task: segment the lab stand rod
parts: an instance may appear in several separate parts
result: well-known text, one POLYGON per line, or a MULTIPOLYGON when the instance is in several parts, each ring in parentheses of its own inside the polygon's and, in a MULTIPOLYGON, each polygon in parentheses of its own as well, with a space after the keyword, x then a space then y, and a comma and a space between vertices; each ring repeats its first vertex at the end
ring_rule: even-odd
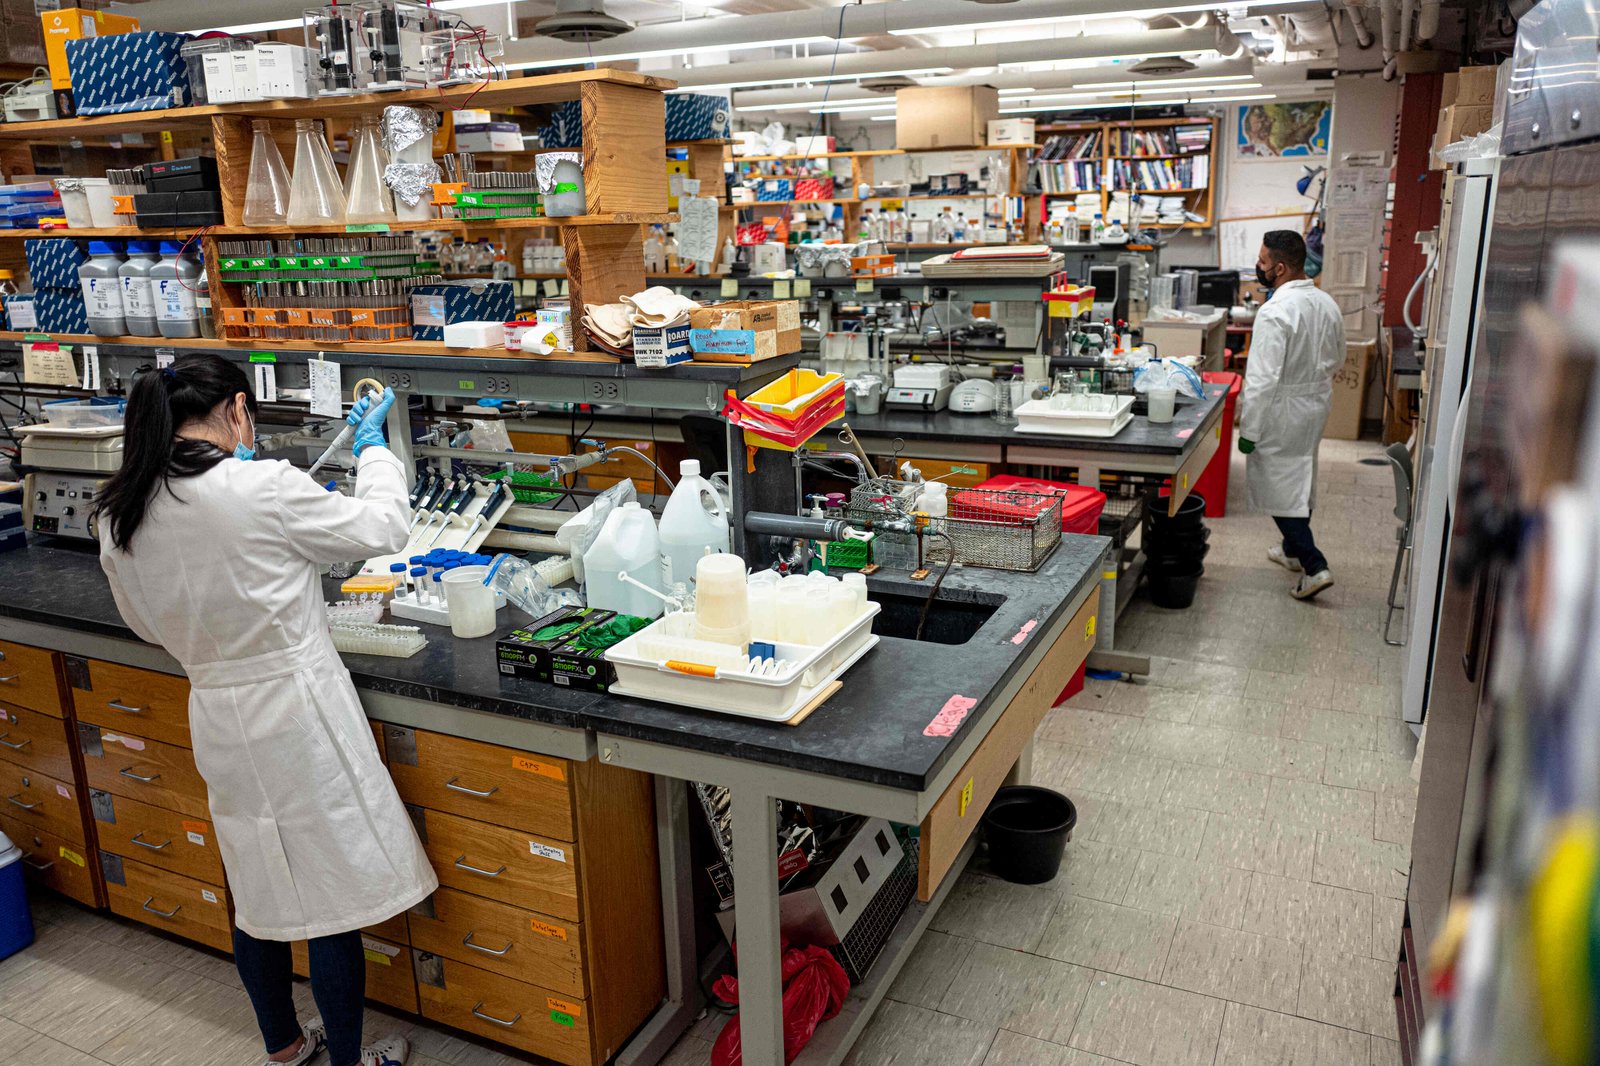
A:
POLYGON ((412 472, 414 477, 414 465, 415 461, 412 450, 411 421, 409 400, 411 393, 395 389, 394 400, 387 414, 385 426, 389 449, 400 461, 404 469, 412 472))

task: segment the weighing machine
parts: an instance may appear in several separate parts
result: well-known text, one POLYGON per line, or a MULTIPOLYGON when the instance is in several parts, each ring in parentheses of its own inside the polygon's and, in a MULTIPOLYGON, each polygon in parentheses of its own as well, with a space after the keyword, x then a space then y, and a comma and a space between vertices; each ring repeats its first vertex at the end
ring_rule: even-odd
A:
POLYGON ((893 382, 885 396, 885 404, 891 407, 908 408, 929 411, 940 411, 946 408, 955 385, 952 370, 948 365, 923 363, 897 367, 893 373, 893 382))
POLYGON ((97 539, 91 517, 97 496, 111 474, 121 467, 123 452, 123 425, 77 426, 46 424, 16 428, 21 439, 21 465, 36 469, 24 478, 24 525, 29 531, 92 541, 97 539))

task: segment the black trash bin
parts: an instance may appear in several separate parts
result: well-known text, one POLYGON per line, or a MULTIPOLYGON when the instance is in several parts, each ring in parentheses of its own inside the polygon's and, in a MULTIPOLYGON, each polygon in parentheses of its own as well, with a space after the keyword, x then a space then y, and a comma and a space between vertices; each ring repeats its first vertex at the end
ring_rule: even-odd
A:
POLYGON ((1155 606, 1168 609, 1186 609, 1192 605, 1197 591, 1199 581, 1204 572, 1203 564, 1195 562, 1190 570, 1173 570, 1147 571, 1151 601, 1155 606))
POLYGON ((1066 844, 1070 839, 1077 817, 1075 806, 1066 796, 1049 789, 1033 786, 1008 786, 998 790, 983 816, 982 823, 989 848, 989 860, 995 874, 1008 881, 1021 884, 1037 884, 1049 881, 1057 875, 1066 844))

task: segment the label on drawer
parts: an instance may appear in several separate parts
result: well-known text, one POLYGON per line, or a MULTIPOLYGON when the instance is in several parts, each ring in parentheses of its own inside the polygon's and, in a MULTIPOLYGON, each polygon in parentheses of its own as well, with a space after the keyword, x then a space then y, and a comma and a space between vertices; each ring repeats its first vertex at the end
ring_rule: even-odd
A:
POLYGON ((364 956, 367 961, 377 965, 388 966, 392 965, 392 961, 390 957, 382 953, 371 948, 364 948, 364 956))
POLYGON ((398 947, 379 940, 363 936, 362 938, 363 947, 368 956, 375 954, 382 956, 385 960, 383 964, 387 965, 389 959, 398 956, 401 949, 398 947))
POLYGON ((565 863, 566 859, 565 850, 533 841, 529 841, 530 851, 534 855, 565 863))
POLYGON ((146 746, 143 740, 133 737, 127 737, 111 733, 103 733, 101 738, 103 742, 120 743, 130 750, 137 751, 144 751, 146 746))
POLYGON ((206 843, 205 837, 201 834, 196 832, 186 832, 186 838, 189 842, 198 846, 204 847, 206 843))
POLYGON ((86 860, 84 856, 77 852, 62 845, 59 849, 59 856, 63 859, 81 868, 86 867, 86 860))
POLYGON ((189 842, 202 847, 206 846, 205 832, 208 824, 198 821, 183 820, 182 827, 189 842))
POLYGON ((201 895, 202 899, 209 903, 215 904, 219 903, 219 899, 215 893, 208 889, 201 889, 201 895))
POLYGON ((572 1003, 552 997, 547 997, 547 1007, 552 1011, 566 1014, 574 1018, 581 1017, 582 1011, 581 1005, 572 1003))
MULTIPOLYGON (((116 855, 103 851, 99 855, 104 878, 107 883, 125 886, 126 882, 122 858, 116 855)), ((62 848, 64 858, 66 849, 62 848)))
POLYGON ((541 775, 563 783, 566 779, 562 767, 520 756, 513 756, 511 760, 512 767, 516 770, 541 775))
POLYGON ((54 789, 61 798, 71 799, 72 797, 71 793, 67 787, 61 784, 57 784, 54 789))
POLYGON ((561 1025, 571 1028, 575 1027, 575 1021, 572 1016, 563 1012, 552 1010, 550 1014, 551 1019, 561 1025))
POLYGON ((535 919, 530 919, 530 928, 534 932, 547 937, 564 941, 568 939, 567 931, 560 927, 535 919))

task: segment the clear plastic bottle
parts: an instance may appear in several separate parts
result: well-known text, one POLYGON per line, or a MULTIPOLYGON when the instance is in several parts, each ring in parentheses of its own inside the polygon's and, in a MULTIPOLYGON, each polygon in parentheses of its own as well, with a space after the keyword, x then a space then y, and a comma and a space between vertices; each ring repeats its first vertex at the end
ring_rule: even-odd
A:
POLYGON ((128 336, 159 337, 154 289, 148 273, 158 263, 157 242, 136 240, 128 242, 129 258, 121 264, 118 271, 122 292, 124 312, 128 336))
POLYGON ((955 240, 956 225, 951 206, 946 205, 935 220, 933 228, 933 235, 935 242, 950 243, 955 240))
POLYGON ((118 273, 122 260, 116 247, 109 242, 92 241, 89 248, 91 258, 78 267, 78 275, 83 296, 87 309, 87 319, 90 332, 101 337, 119 337, 127 335, 121 283, 118 273))
POLYGON ((248 226, 259 226, 283 224, 287 221, 291 184, 288 168, 272 135, 270 123, 265 120, 255 120, 252 124, 253 135, 248 183, 242 214, 242 222, 248 226))
POLYGON ((162 337, 181 338, 200 337, 197 290, 202 271, 196 258, 178 242, 164 241, 160 244, 161 260, 148 271, 155 294, 158 330, 162 337))
POLYGON ((205 261, 203 250, 197 255, 200 271, 196 284, 196 308, 200 337, 215 338, 217 334, 209 285, 209 277, 205 267, 205 261))
POLYGON ((876 223, 874 212, 868 209, 864 209, 861 215, 859 241, 866 242, 875 239, 876 223))
POLYGON ((286 222, 291 225, 343 223, 346 213, 346 198, 331 156, 321 121, 313 119, 296 119, 296 152, 286 222))
POLYGON ((368 114, 358 118, 352 134, 353 152, 347 171, 345 188, 346 206, 345 221, 352 223, 376 223, 397 221, 392 192, 382 178, 388 161, 380 137, 378 115, 368 114))
POLYGON ((1102 214, 1098 212, 1094 214, 1090 232, 1090 241, 1096 243, 1100 242, 1105 230, 1105 226, 1102 214))
POLYGON ((896 234, 894 239, 899 242, 908 242, 910 238, 910 217, 903 207, 895 211, 894 220, 896 234))

